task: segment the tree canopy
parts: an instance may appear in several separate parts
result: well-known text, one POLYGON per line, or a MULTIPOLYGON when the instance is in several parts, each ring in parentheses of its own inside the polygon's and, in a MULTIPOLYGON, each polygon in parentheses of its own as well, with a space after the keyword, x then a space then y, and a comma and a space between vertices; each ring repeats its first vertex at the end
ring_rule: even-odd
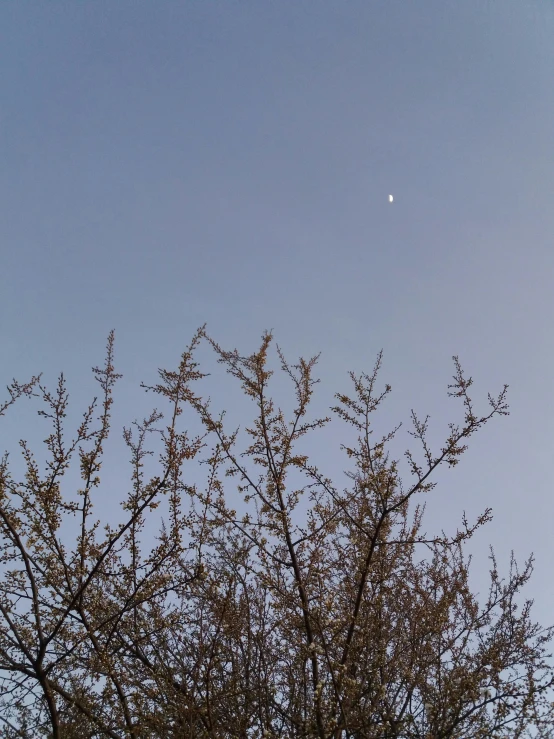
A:
POLYGON ((479 411, 468 394, 472 384, 456 358, 448 395, 458 400, 464 419, 450 425, 441 448, 432 449, 427 439, 428 418, 411 417, 415 450, 404 453, 409 472, 405 480, 388 449, 399 427, 375 437, 372 416, 392 389, 376 389, 382 354, 370 374, 350 374, 351 390, 336 394, 335 423, 353 426, 358 443, 344 446, 349 484, 341 490, 301 448, 303 436, 316 433, 332 419, 309 417, 317 356, 291 365, 277 346, 280 369, 290 380, 296 406, 288 419, 270 395, 269 351, 273 335, 264 333, 259 350, 248 356, 222 349, 201 327, 172 371, 160 370, 158 385, 142 386, 166 406, 123 431, 131 466, 129 489, 121 497, 122 521, 103 521, 97 505, 101 465, 109 435, 114 386, 119 378, 114 366, 114 333, 109 334, 105 366, 92 369, 101 389, 71 439, 63 426, 69 401, 64 375, 50 392, 38 376, 23 384, 13 381, 0 416, 25 397, 42 399, 40 414, 51 422, 46 464, 41 466, 26 441, 20 442, 25 468, 24 479, 14 479, 6 452, 0 464, 0 728, 2 737, 224 738, 497 739, 512 737, 554 737, 554 713, 550 690, 554 677, 548 649, 554 632, 531 620, 531 603, 519 595, 532 574, 532 557, 520 568, 513 558, 504 577, 491 550, 490 587, 481 601, 470 589, 466 542, 492 517, 488 508, 473 522, 464 517, 456 533, 424 534, 422 496, 434 488, 433 474, 440 465, 456 466, 471 436, 496 416, 507 415, 506 386, 479 411), (206 375, 198 369, 194 350, 206 341, 255 407, 245 446, 196 389, 206 375), (146 547, 144 531, 158 505, 164 512, 155 541, 146 547), (155 475, 145 474, 154 431, 162 443, 155 475), (68 493, 65 476, 73 462, 79 467, 81 487, 68 493), (201 423, 202 432, 194 437, 186 427, 185 412, 201 423), (202 485, 191 481, 191 463, 205 471, 202 485), (65 520, 73 522, 73 538, 62 531, 65 520))

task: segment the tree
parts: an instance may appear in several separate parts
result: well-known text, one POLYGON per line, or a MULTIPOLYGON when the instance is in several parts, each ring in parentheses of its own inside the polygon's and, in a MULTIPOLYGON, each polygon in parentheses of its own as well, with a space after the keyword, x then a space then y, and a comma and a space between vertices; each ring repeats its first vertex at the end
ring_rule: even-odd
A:
POLYGON ((350 461, 348 489, 340 490, 300 449, 303 437, 329 423, 329 418, 308 419, 317 356, 290 366, 277 346, 281 369, 293 384, 296 406, 288 422, 269 394, 268 350, 273 336, 265 333, 259 350, 247 358, 221 348, 200 328, 174 371, 159 370, 159 384, 146 387, 170 406, 167 423, 158 410, 123 434, 132 462, 131 488, 122 504, 125 519, 116 526, 93 519, 93 504, 100 485, 99 471, 109 431, 113 388, 119 376, 113 367, 114 334, 109 335, 105 368, 93 370, 103 395, 96 420, 97 399, 89 406, 72 442, 66 441, 63 425, 69 399, 63 374, 52 394, 34 376, 28 384, 11 383, 1 416, 20 398, 41 396, 53 431, 45 441, 49 458, 42 472, 26 441, 20 443, 26 470, 24 480, 14 480, 5 455, 0 466, 1 579, 0 584, 0 714, 3 737, 218 737, 280 737, 438 739, 449 738, 554 737, 554 710, 548 698, 554 675, 547 651, 553 632, 531 621, 531 603, 517 601, 532 572, 532 557, 519 569, 513 557, 507 579, 500 576, 492 549, 489 596, 482 603, 470 590, 465 542, 492 517, 489 508, 472 524, 464 518, 456 534, 428 537, 422 530, 423 507, 416 500, 433 488, 432 473, 441 465, 456 466, 470 436, 495 416, 507 415, 506 385, 481 416, 470 399, 471 378, 466 379, 457 358, 449 395, 462 402, 464 421, 451 427, 442 448, 432 452, 426 436, 428 422, 412 413, 413 435, 421 447, 420 458, 407 450, 408 482, 401 480, 399 464, 388 451, 399 426, 374 441, 371 416, 392 389, 376 392, 381 353, 371 374, 351 375, 353 393, 336 395, 335 416, 356 430, 357 443, 342 447, 350 461), (193 355, 201 340, 207 342, 256 407, 247 447, 239 452, 239 429, 231 432, 191 386, 203 378, 193 355), (154 544, 146 551, 140 539, 158 504, 167 511, 154 544), (156 430, 161 441, 158 474, 146 477, 147 441, 156 430), (77 456, 82 484, 73 496, 62 495, 63 476, 77 456), (201 422, 202 433, 193 437, 180 427, 185 409, 201 422), (191 461, 206 467, 205 486, 186 482, 191 461), (75 539, 71 547, 62 535, 62 522, 73 520, 75 539), (241 513, 231 507, 238 494, 241 513))

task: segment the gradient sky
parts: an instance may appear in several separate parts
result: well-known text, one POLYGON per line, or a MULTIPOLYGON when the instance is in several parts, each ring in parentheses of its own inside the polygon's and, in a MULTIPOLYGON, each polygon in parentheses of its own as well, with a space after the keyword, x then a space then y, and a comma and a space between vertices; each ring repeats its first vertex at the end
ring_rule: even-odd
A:
MULTIPOLYGON (((487 570, 487 543, 494 544, 504 569, 512 547, 520 560, 534 550, 537 570, 527 593, 535 598, 537 619, 554 623, 554 533, 554 392, 552 388, 554 290, 554 5, 547 0, 293 1, 29 2, 0 4, 0 308, 2 385, 41 371, 51 387, 62 369, 78 414, 96 391, 89 368, 102 363, 107 332, 116 329, 116 368, 125 375, 116 392, 114 435, 156 403, 139 388, 140 381, 155 384, 157 367, 173 367, 198 326, 204 323, 222 347, 254 352, 264 329, 270 329, 290 360, 321 352, 316 407, 324 415, 336 392, 349 390, 348 370, 370 371, 380 348, 384 350, 383 382, 391 382, 394 391, 381 417, 383 431, 409 417, 410 409, 431 414, 430 440, 438 444, 446 437, 448 421, 461 419, 456 403, 446 397, 454 353, 475 380, 475 406, 485 411, 487 394, 509 384, 510 417, 496 420, 474 438, 459 467, 439 475, 440 484, 428 497, 428 532, 454 529, 464 508, 470 517, 491 505, 495 520, 474 539, 478 571, 487 570)), ((16 453, 19 436, 46 435, 29 403, 1 424, 0 447, 16 453)), ((348 464, 337 450, 345 431, 338 421, 314 449, 325 473, 338 475, 348 464)), ((111 491, 102 503, 107 509, 128 476, 126 465, 113 457, 111 491)), ((215 407, 235 406, 228 393, 215 407)), ((206 369, 220 371, 210 359, 206 369)))

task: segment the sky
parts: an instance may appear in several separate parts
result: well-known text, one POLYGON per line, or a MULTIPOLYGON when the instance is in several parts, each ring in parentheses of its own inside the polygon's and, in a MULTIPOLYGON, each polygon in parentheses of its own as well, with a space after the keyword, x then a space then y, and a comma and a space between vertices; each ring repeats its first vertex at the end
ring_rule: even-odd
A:
MULTIPOLYGON (((439 485, 428 497, 427 531, 454 530, 464 509, 471 518, 490 505, 495 518, 473 541, 478 577, 488 569, 487 546, 493 544, 505 572, 511 548, 521 561, 534 551, 537 568, 526 595, 535 599, 535 617, 546 625, 554 622, 553 538, 554 502, 553 282, 554 274, 554 5, 543 0, 427 0, 415 4, 402 0, 190 2, 186 1, 44 2, 0 3, 0 385, 41 372, 50 388, 64 371, 77 419, 96 391, 90 368, 102 363, 108 331, 116 331, 116 369, 124 375, 116 390, 108 491, 98 502, 98 513, 111 515, 130 475, 121 455, 121 428, 156 404, 138 385, 156 383, 158 367, 173 368, 200 324, 225 348, 251 354, 268 328, 291 361, 321 352, 315 407, 325 416, 335 393, 350 390, 348 371, 371 371, 379 349, 384 353, 381 381, 394 389, 379 418, 383 433, 415 412, 430 415, 430 440, 436 447, 447 437, 449 421, 463 419, 458 406, 446 396, 456 354, 474 382, 476 408, 487 410, 487 395, 509 384, 510 417, 495 420, 473 439, 459 466, 438 475, 439 485)), ((46 436, 33 404, 24 402, 0 423, 0 448, 17 456, 17 439, 46 436)), ((312 449, 326 474, 340 476, 348 463, 338 448, 349 432, 336 420, 312 449)), ((217 408, 231 408, 241 424, 240 386, 228 383, 209 352, 202 350, 217 408)), ((292 389, 275 377, 285 405, 292 389)))

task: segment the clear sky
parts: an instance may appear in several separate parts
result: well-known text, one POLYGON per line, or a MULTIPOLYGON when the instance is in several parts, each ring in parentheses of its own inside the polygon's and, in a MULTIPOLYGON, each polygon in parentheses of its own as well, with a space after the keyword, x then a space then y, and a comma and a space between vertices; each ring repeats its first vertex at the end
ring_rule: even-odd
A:
MULTIPOLYGON (((271 329, 290 360, 320 352, 318 407, 324 414, 336 392, 349 390, 347 371, 371 370, 378 350, 384 348, 383 380, 393 384, 393 395, 382 418, 387 428, 408 417, 410 409, 431 414, 431 441, 442 442, 449 420, 461 418, 454 402, 446 397, 454 353, 474 378, 476 407, 486 409, 486 395, 508 382, 511 413, 477 435, 459 467, 440 476, 441 484, 429 495, 429 531, 455 526, 464 507, 471 516, 490 504, 496 517, 474 543, 483 569, 488 541, 495 544, 503 566, 512 546, 520 559, 535 551, 537 572, 528 593, 535 597, 540 621, 553 623, 554 393, 552 387, 554 290, 554 5, 546 0, 293 1, 29 2, 0 3, 0 270, 1 384, 42 371, 51 386, 62 369, 79 414, 95 390, 89 367, 102 363, 107 332, 116 329, 116 368, 125 375, 117 391, 114 436, 144 410, 139 382, 155 383, 157 367, 173 367, 197 327, 206 321, 214 339, 245 354, 256 349, 263 329, 271 329)), ((17 438, 31 435, 37 423, 23 408, 0 425, 0 448, 17 452, 17 438)), ((347 467, 337 448, 343 431, 339 422, 316 450, 326 473, 347 467)), ((233 399, 222 397, 217 407, 232 406, 233 399)))

